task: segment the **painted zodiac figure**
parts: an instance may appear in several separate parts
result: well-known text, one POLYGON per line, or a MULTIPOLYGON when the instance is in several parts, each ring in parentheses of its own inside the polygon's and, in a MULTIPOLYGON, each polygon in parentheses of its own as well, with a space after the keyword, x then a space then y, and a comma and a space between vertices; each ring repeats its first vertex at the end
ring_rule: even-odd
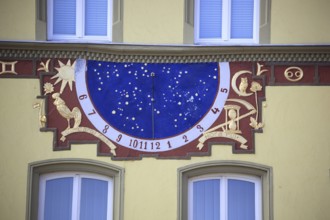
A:
POLYGON ((63 99, 60 98, 60 94, 58 93, 54 93, 52 96, 53 99, 55 99, 54 104, 56 107, 60 115, 66 119, 67 119, 68 125, 67 129, 65 130, 70 129, 70 119, 74 119, 74 123, 73 128, 76 128, 80 126, 81 121, 81 117, 82 117, 80 109, 78 107, 74 107, 72 110, 72 111, 67 107, 63 99))

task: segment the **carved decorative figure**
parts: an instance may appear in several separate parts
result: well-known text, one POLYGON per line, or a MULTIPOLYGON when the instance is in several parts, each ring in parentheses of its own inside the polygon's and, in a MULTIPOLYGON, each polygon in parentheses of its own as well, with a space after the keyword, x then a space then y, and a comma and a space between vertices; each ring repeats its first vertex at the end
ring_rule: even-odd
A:
POLYGON ((47 119, 45 115, 44 115, 42 111, 43 111, 43 101, 39 103, 35 103, 33 106, 34 109, 39 109, 39 122, 40 128, 42 128, 46 126, 47 119))
POLYGON ((41 62, 40 65, 41 67, 38 68, 38 71, 42 71, 49 72, 49 64, 51 59, 49 59, 45 62, 47 63, 41 62))
POLYGON ((67 84, 69 85, 70 91, 72 91, 72 85, 75 80, 74 77, 74 73, 76 61, 71 66, 71 62, 72 61, 68 60, 67 64, 64 64, 60 61, 58 61, 58 62, 60 66, 59 68, 54 68, 59 72, 50 79, 58 78, 57 79, 55 83, 54 82, 55 85, 61 81, 62 81, 60 91, 61 95, 64 90, 67 84))
POLYGON ((248 86, 248 81, 247 77, 242 77, 241 80, 239 87, 239 91, 244 94, 246 94, 246 90, 248 86))
POLYGON ((290 67, 285 70, 284 75, 286 79, 292 82, 296 82, 301 80, 302 79, 304 74, 302 69, 298 67, 290 67))
POLYGON ((12 62, 8 62, 0 61, 1 66, 0 75, 3 74, 12 74, 17 75, 17 72, 15 70, 15 63, 16 65, 17 61, 12 62))
POLYGON ((226 132, 235 133, 241 133, 241 131, 239 129, 239 120, 237 120, 240 116, 239 109, 240 111, 240 106, 234 105, 226 105, 224 108, 226 112, 226 132))
POLYGON ((55 99, 54 104, 56 107, 61 116, 67 119, 68 125, 67 129, 70 129, 70 119, 74 119, 74 123, 73 128, 78 128, 81 122, 81 117, 82 117, 80 109, 78 107, 74 107, 72 110, 72 111, 67 107, 63 99, 60 98, 60 94, 58 93, 54 93, 52 96, 53 99, 55 99))

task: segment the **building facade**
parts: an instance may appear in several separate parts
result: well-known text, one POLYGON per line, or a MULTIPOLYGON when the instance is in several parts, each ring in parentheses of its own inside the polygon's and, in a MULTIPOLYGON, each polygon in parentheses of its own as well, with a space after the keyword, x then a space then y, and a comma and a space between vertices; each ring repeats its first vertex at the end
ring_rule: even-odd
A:
POLYGON ((29 0, 13 0, 0 2, 0 98, 1 102, 0 149, 0 214, 2 219, 116 219, 120 220, 157 219, 329 219, 330 187, 329 109, 330 105, 330 30, 327 25, 329 4, 326 0, 308 1, 259 0, 225 1, 179 0, 161 1, 101 0, 93 3, 89 1, 29 0), (208 20, 213 20, 216 26, 209 25, 208 20), (235 21, 239 29, 235 33, 235 21), (240 25, 250 28, 241 30, 240 25))

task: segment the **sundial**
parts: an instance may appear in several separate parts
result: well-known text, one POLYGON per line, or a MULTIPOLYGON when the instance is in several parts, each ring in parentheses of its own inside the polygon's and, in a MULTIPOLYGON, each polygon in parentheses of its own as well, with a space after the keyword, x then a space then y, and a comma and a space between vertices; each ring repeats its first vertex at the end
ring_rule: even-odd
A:
POLYGON ((95 61, 76 60, 77 64, 75 79, 77 96, 85 114, 97 130, 114 142, 128 148, 149 152, 158 152, 171 150, 187 144, 199 137, 205 131, 212 126, 219 116, 227 98, 230 84, 229 63, 221 63, 172 64, 152 63, 118 63, 95 61))

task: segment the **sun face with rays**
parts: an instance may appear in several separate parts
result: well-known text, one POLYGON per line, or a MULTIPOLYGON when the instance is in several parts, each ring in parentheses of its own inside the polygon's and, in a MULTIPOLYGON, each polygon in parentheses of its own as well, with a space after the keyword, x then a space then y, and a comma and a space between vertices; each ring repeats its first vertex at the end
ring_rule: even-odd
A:
POLYGON ((55 66, 55 69, 59 72, 50 79, 58 78, 54 84, 55 85, 60 82, 62 81, 60 89, 60 93, 62 93, 68 83, 71 92, 72 90, 72 83, 75 81, 74 76, 75 66, 76 62, 74 62, 71 66, 71 62, 69 59, 66 64, 64 64, 60 61, 58 61, 60 67, 56 68, 55 66))

